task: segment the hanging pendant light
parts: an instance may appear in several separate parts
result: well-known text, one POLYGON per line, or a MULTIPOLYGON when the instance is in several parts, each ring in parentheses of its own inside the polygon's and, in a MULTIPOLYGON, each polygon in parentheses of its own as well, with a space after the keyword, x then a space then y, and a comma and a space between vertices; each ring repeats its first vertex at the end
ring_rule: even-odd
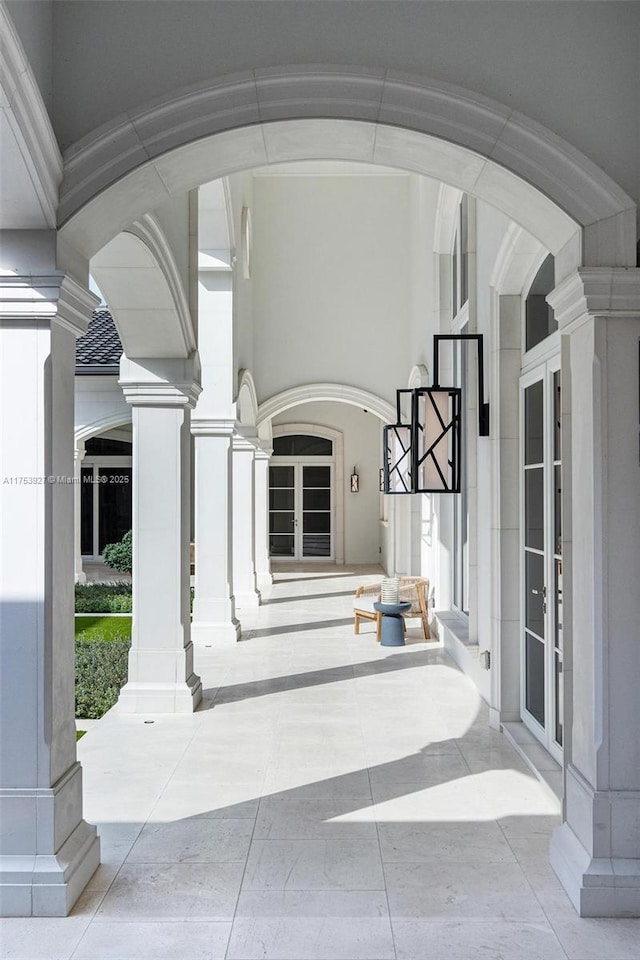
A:
POLYGON ((443 387, 439 385, 439 345, 442 340, 475 340, 478 346, 479 435, 489 436, 489 404, 484 402, 483 353, 483 335, 435 335, 434 340, 434 386, 396 390, 397 422, 383 427, 384 493, 391 494, 435 493, 459 493, 461 480, 462 392, 460 387, 443 387), (401 412, 404 395, 410 396, 410 420, 401 412))

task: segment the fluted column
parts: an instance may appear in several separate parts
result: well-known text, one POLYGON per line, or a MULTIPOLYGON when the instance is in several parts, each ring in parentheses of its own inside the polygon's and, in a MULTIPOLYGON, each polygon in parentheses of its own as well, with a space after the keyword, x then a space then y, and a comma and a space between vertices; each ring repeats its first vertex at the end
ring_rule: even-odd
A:
MULTIPOLYGON (((0 912, 5 916, 66 916, 99 864, 99 843, 95 828, 82 819, 82 770, 77 760, 74 709, 73 581, 74 577, 73 389, 76 337, 84 333, 97 300, 73 279, 39 269, 39 276, 0 276, 0 499, 0 912)), ((43 238, 39 235, 31 248, 37 250, 43 238)))
POLYGON ((581 916, 640 916, 640 699, 638 692, 640 645, 638 637, 638 585, 640 581, 640 474, 638 440, 638 411, 640 320, 640 270, 607 268, 582 269, 559 285, 549 297, 562 332, 563 598, 565 651, 563 665, 565 720, 563 822, 553 835, 550 860, 581 916))
POLYGON ((255 452, 254 465, 254 481, 255 495, 254 499, 255 511, 254 521, 255 529, 255 561, 257 586, 260 591, 269 589, 273 582, 269 554, 268 531, 269 514, 268 509, 269 484, 268 475, 270 456, 270 452, 261 447, 257 447, 255 452))
POLYGON ((199 392, 199 371, 193 359, 128 359, 122 356, 120 381, 126 399, 132 406, 133 444, 133 494, 132 501, 133 559, 133 618, 128 680, 120 695, 119 710, 130 713, 182 713, 194 711, 202 696, 201 679, 193 672, 193 646, 190 636, 190 462, 191 458, 190 413, 199 392))

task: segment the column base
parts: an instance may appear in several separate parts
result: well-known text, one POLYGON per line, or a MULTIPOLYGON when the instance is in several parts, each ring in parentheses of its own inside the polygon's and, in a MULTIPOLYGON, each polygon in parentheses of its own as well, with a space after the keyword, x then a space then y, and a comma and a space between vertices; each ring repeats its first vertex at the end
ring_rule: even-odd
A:
POLYGON ((118 702, 118 709, 121 713, 132 714, 160 713, 185 714, 194 712, 202 698, 202 686, 200 678, 192 673, 188 680, 181 682, 152 682, 130 681, 122 688, 118 702))
POLYGON ((550 858, 552 866, 580 917, 640 918, 640 860, 616 858, 606 859, 595 859, 590 856, 568 824, 564 822, 552 835, 550 858))
POLYGON ((243 610, 256 610, 259 608, 261 601, 261 596, 258 590, 252 590, 245 593, 235 593, 235 602, 236 608, 243 610))
POLYGON ((66 917, 100 864, 100 843, 95 826, 89 824, 82 820, 55 855, 0 856, 0 917, 66 917))
POLYGON ((86 583, 87 579, 86 575, 83 570, 82 572, 76 572, 75 575, 75 583, 86 583))
POLYGON ((265 572, 263 573, 257 573, 256 576, 258 589, 259 591, 272 589, 273 581, 273 575, 269 572, 265 572))
POLYGON ((197 647, 236 643, 240 639, 241 631, 241 626, 238 620, 234 618, 230 621, 220 622, 194 621, 191 625, 191 637, 193 644, 197 647))

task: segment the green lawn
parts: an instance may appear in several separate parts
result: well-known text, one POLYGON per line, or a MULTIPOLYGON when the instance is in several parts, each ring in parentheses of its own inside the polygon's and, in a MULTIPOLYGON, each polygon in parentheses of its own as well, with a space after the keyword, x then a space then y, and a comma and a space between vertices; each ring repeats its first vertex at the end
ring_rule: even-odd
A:
POLYGON ((109 641, 115 639, 131 639, 131 616, 120 616, 106 617, 98 615, 96 616, 75 616, 75 637, 90 640, 100 640, 109 641))

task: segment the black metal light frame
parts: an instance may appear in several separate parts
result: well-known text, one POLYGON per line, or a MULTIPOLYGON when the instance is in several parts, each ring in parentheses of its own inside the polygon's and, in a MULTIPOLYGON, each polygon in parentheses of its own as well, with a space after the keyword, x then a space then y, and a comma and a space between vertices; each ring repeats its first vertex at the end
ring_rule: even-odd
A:
POLYGON ((440 365, 439 350, 441 341, 476 341, 478 350, 478 427, 480 436, 488 436, 490 421, 489 404, 484 401, 484 371, 483 338, 481 334, 445 334, 434 336, 434 386, 396 390, 397 422, 383 427, 384 473, 384 493, 390 494, 433 493, 459 493, 461 489, 461 471, 460 466, 462 423, 462 392, 460 387, 442 387, 439 382, 440 365), (411 410, 411 423, 402 422, 402 396, 410 394, 411 410))

